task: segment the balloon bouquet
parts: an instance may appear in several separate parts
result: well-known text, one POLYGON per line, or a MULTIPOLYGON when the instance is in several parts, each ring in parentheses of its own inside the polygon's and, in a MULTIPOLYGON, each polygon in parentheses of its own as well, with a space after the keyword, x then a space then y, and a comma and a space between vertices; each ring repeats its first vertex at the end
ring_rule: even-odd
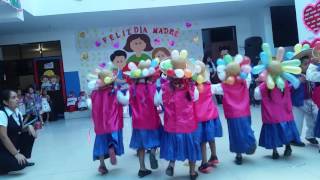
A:
POLYGON ((138 65, 138 67, 135 63, 131 62, 128 65, 129 71, 124 72, 126 75, 133 79, 146 78, 155 74, 160 61, 158 60, 160 59, 156 58, 152 60, 149 59, 140 61, 138 65))
MULTIPOLYGON (((283 61, 285 53, 285 49, 283 47, 279 47, 275 58, 273 58, 269 44, 265 43, 262 46, 263 51, 260 54, 261 63, 253 68, 252 71, 253 74, 259 74, 259 81, 265 81, 269 90, 277 87, 283 92, 285 85, 285 80, 288 80, 293 86, 295 88, 299 87, 300 82, 293 74, 297 75, 301 73, 301 68, 299 67, 301 63, 299 59, 287 60, 283 61)), ((291 59, 294 55, 293 53, 287 53, 286 55, 287 59, 291 59)), ((296 53, 301 52, 300 46, 295 47, 296 53)))
POLYGON ((232 85, 234 84, 237 79, 246 79, 250 73, 252 68, 251 69, 250 63, 251 61, 249 57, 245 56, 243 56, 239 54, 234 57, 228 54, 223 57, 223 59, 218 59, 217 62, 217 71, 219 79, 225 83, 232 85))
POLYGON ((87 75, 88 85, 89 90, 92 90, 102 88, 106 86, 110 85, 115 81, 116 77, 116 76, 113 72, 113 67, 112 63, 107 63, 109 64, 104 63, 100 63, 98 67, 98 68, 95 69, 94 72, 90 73, 87 75))

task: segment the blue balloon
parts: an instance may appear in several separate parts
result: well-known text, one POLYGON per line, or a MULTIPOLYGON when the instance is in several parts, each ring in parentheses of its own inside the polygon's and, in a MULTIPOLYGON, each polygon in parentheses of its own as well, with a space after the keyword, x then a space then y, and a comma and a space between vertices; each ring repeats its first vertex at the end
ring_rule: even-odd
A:
POLYGON ((242 79, 246 79, 248 76, 248 74, 244 72, 241 72, 240 75, 241 80, 242 79))
POLYGON ((262 64, 256 66, 254 66, 252 70, 252 74, 258 74, 262 72, 262 71, 266 69, 266 66, 262 64))
POLYGON ((151 63, 151 67, 154 67, 155 68, 158 64, 156 60, 152 60, 151 63))
POLYGON ((294 56, 294 52, 287 52, 285 56, 286 58, 286 60, 291 60, 294 56))
POLYGON ((220 58, 218 59, 217 60, 217 66, 221 65, 225 65, 226 64, 224 60, 220 58))
POLYGON ((300 80, 298 78, 291 74, 286 72, 284 72, 283 74, 282 72, 282 77, 289 81, 296 90, 298 88, 300 84, 300 80))
POLYGON ((260 55, 261 62, 265 65, 268 65, 269 63, 269 57, 267 53, 265 52, 261 52, 260 55))

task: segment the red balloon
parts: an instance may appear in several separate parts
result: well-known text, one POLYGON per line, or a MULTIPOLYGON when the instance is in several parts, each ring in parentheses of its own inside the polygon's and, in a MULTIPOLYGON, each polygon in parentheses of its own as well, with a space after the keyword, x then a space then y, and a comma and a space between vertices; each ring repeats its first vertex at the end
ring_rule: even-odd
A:
POLYGON ((174 76, 175 73, 174 72, 172 69, 168 69, 170 70, 167 70, 167 75, 170 76, 174 76))

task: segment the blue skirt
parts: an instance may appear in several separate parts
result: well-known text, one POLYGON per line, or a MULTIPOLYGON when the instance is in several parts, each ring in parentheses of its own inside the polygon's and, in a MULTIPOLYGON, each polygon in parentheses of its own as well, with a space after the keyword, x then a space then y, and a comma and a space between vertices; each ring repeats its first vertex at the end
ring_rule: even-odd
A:
POLYGON ((320 138, 320 109, 319 109, 317 117, 316 125, 314 130, 315 136, 316 137, 320 138))
POLYGON ((187 159, 190 161, 194 162, 198 160, 201 160, 202 156, 201 157, 200 138, 200 133, 198 127, 195 132, 191 133, 172 133, 164 131, 161 138, 160 154, 160 158, 170 161, 184 161, 187 159))
POLYGON ((122 130, 120 130, 118 131, 101 135, 96 135, 93 152, 93 160, 98 160, 100 156, 104 156, 105 160, 107 158, 109 158, 109 153, 108 151, 110 146, 113 146, 115 150, 116 155, 120 156, 120 155, 124 154, 123 137, 122 130))
POLYGON ((211 142, 215 140, 215 137, 222 137, 222 128, 221 123, 219 117, 218 118, 203 122, 199 122, 198 124, 198 128, 200 133, 200 142, 202 143, 207 142, 211 142))
POLYGON ((161 127, 156 130, 147 130, 137 129, 133 129, 130 144, 130 148, 135 149, 150 149, 160 147, 161 133, 162 135, 163 128, 161 127))
POLYGON ((229 134, 230 151, 234 153, 249 153, 253 152, 256 148, 256 141, 254 136, 254 132, 251 127, 251 116, 247 116, 249 117, 233 118, 227 119, 229 134))
POLYGON ((273 149, 278 147, 282 147, 284 145, 290 144, 291 141, 300 142, 301 142, 299 133, 296 127, 296 125, 294 121, 293 120, 291 121, 278 123, 276 124, 266 124, 264 123, 261 130, 259 141, 259 146, 261 146, 267 149, 273 149))

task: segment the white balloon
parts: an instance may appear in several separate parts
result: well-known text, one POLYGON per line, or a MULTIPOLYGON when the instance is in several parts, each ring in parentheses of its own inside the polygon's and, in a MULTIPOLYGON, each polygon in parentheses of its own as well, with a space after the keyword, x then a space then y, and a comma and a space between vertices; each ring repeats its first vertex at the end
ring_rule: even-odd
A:
POLYGON ((138 69, 137 68, 136 64, 132 62, 129 62, 128 67, 131 71, 138 69))
POLYGON ((90 81, 89 80, 88 85, 89 90, 91 90, 95 89, 96 85, 96 81, 92 80, 94 81, 90 81))
POLYGON ((182 59, 186 59, 188 55, 188 54, 187 50, 181 50, 180 55, 181 60, 182 59))
POLYGON ((149 73, 150 75, 155 73, 155 68, 151 67, 150 69, 149 67, 149 73))
POLYGON ((90 73, 87 75, 87 79, 91 81, 91 80, 95 80, 98 79, 98 76, 90 73))
POLYGON ((184 76, 184 71, 181 69, 175 69, 174 71, 176 76, 179 78, 185 77, 184 76))
POLYGON ((177 50, 173 50, 171 53, 171 58, 174 60, 178 60, 179 58, 179 51, 177 50))
POLYGON ((201 66, 200 65, 196 65, 195 67, 195 71, 196 73, 200 73, 201 71, 201 66))
POLYGON ((222 81, 224 81, 226 79, 226 75, 225 71, 221 71, 219 72, 218 70, 217 76, 218 74, 218 78, 222 81))
POLYGON ((142 70, 142 76, 144 77, 148 76, 149 73, 148 68, 147 70, 146 68, 142 70))
POLYGON ((239 54, 237 54, 234 59, 236 63, 240 64, 243 60, 243 56, 239 54))
POLYGON ((149 67, 151 64, 151 60, 149 59, 147 59, 146 62, 145 62, 147 67, 149 67))
POLYGON ((222 72, 225 71, 226 66, 224 65, 219 65, 218 67, 217 65, 217 70, 218 72, 222 72))

